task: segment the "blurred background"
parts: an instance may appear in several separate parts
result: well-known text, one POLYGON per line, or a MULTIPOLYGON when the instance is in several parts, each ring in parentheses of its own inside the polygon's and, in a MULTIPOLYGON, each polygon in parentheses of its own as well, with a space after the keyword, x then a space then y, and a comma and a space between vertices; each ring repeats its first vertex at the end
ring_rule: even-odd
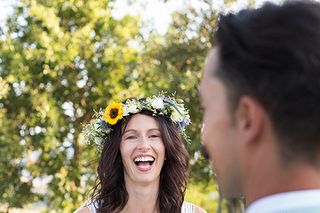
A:
MULTIPOLYGON (((258 7, 265 1, 251 0, 148 0, 10 0, 0 0, 0 212, 72 212, 88 199, 96 177, 95 173, 99 156, 96 147, 86 145, 81 138, 81 131, 83 124, 89 122, 95 109, 103 108, 112 100, 117 101, 130 97, 138 97, 157 94, 161 91, 176 93, 177 97, 183 99, 190 110, 192 124, 188 131, 192 142, 187 145, 190 156, 190 176, 186 196, 187 201, 195 203, 210 212, 216 212, 219 200, 219 196, 209 163, 204 160, 199 151, 201 118, 197 89, 207 53, 214 44, 213 39, 218 13, 234 12, 247 7, 258 7)), ((234 212, 227 201, 223 201, 223 212, 234 212)))

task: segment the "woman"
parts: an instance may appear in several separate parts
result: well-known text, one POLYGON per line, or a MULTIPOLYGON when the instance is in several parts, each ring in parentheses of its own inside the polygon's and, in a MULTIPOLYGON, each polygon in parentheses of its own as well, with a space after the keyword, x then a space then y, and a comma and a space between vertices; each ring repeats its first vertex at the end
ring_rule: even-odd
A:
POLYGON ((93 142, 99 145, 102 149, 101 157, 98 168, 98 177, 96 185, 93 192, 92 201, 80 208, 77 212, 82 213, 109 212, 143 212, 178 213, 182 212, 187 213, 202 213, 206 211, 190 203, 183 202, 187 179, 188 161, 188 154, 183 143, 183 137, 186 137, 185 130, 185 126, 190 123, 188 112, 182 103, 178 103, 173 97, 165 97, 161 95, 151 97, 144 99, 129 99, 122 103, 113 103, 106 108, 105 112, 101 112, 97 113, 97 120, 93 123, 86 126, 84 130, 85 137, 89 142, 93 142))

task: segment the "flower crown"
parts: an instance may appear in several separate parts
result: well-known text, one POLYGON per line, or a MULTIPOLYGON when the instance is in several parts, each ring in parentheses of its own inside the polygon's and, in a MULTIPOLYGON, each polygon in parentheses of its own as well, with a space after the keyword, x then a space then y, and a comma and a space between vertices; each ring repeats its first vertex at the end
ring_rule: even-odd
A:
POLYGON ((190 124, 190 117, 187 109, 185 108, 182 100, 175 99, 174 97, 166 97, 161 94, 158 96, 153 96, 143 99, 128 99, 123 103, 117 103, 113 102, 104 109, 106 110, 100 110, 99 112, 95 112, 94 118, 95 118, 92 122, 84 126, 83 130, 83 134, 86 142, 90 144, 94 143, 101 148, 103 144, 104 139, 112 132, 114 125, 118 123, 122 119, 131 115, 141 112, 142 110, 146 110, 151 111, 153 116, 162 115, 170 119, 176 126, 180 131, 181 135, 189 142, 189 139, 185 132, 185 127, 190 124))

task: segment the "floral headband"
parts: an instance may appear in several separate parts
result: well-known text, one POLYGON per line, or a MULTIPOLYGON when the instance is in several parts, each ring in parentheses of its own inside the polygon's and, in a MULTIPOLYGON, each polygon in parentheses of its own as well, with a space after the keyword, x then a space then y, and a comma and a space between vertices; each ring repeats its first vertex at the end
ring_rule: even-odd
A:
POLYGON ((95 112, 94 118, 95 118, 92 122, 84 126, 83 130, 83 134, 86 142, 90 144, 94 143, 101 148, 103 144, 104 139, 107 135, 111 133, 114 125, 118 123, 122 119, 131 115, 141 112, 142 110, 146 110, 151 111, 153 116, 162 115, 170 119, 176 126, 180 131, 181 135, 189 142, 189 137, 185 134, 185 127, 190 124, 190 117, 186 108, 185 108, 182 100, 177 100, 173 97, 166 97, 161 94, 159 96, 155 96, 149 97, 145 99, 128 99, 123 103, 112 103, 105 108, 105 110, 100 110, 99 112, 95 112))

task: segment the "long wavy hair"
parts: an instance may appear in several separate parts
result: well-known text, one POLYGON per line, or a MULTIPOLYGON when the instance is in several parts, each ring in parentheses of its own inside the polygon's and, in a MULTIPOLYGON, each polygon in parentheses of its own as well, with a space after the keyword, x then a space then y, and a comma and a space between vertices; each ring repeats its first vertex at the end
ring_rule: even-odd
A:
MULTIPOLYGON (((141 114, 151 116, 156 119, 159 124, 161 135, 165 148, 166 159, 162 168, 160 175, 160 180, 158 197, 157 202, 159 213, 180 213, 184 198, 188 173, 188 153, 184 145, 183 140, 179 131, 173 122, 168 118, 162 115, 152 116, 152 111, 140 111, 141 114)), ((105 140, 102 150, 97 171, 98 174, 92 195, 92 199, 95 203, 96 207, 98 213, 118 213, 124 208, 129 198, 129 196, 125 186, 123 166, 120 151, 121 137, 131 117, 128 117, 118 122, 114 127, 112 132, 105 140)))

